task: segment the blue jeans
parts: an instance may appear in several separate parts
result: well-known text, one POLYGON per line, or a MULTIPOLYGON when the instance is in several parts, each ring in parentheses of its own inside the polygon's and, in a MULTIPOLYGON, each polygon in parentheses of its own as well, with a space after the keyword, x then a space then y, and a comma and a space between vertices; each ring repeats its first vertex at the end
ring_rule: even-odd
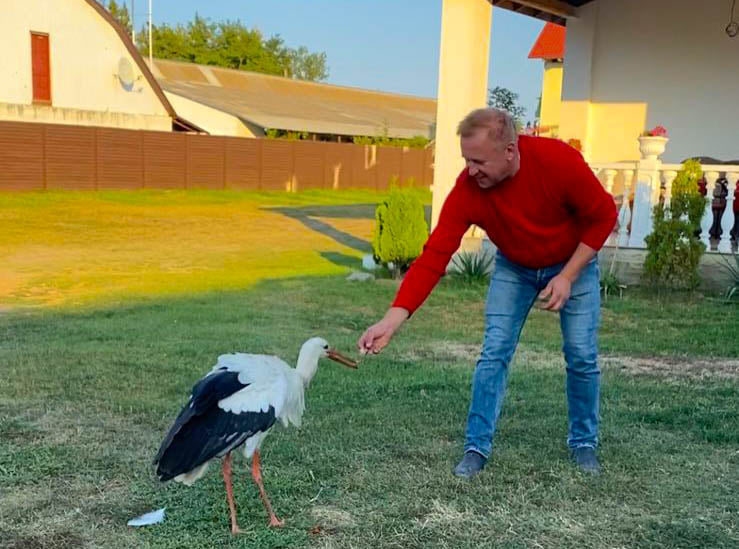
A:
MULTIPOLYGON (((505 395, 509 365, 519 340, 521 329, 538 294, 562 269, 565 263, 538 269, 522 267, 508 260, 498 251, 485 309, 485 331, 483 345, 473 378, 472 397, 467 423, 465 451, 473 450, 488 458, 492 450, 492 440, 505 395)), ((586 446, 597 447, 598 428, 600 373, 597 361, 597 333, 600 313, 599 270, 595 257, 582 271, 572 287, 571 296, 559 313, 563 340, 563 350, 567 366, 566 388, 569 424, 567 444, 571 448, 586 446)))

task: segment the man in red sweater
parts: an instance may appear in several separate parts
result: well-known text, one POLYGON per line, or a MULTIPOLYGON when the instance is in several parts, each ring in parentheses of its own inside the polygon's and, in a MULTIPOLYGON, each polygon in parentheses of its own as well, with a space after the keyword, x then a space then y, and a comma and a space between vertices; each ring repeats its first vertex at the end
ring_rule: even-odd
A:
POLYGON ((476 109, 460 122, 461 151, 466 164, 444 204, 437 225, 428 240, 420 257, 411 265, 386 316, 366 330, 357 343, 361 353, 379 353, 404 321, 421 305, 441 277, 467 229, 473 224, 483 228, 498 250, 485 309, 486 320, 483 346, 475 369, 463 457, 453 474, 470 479, 482 470, 492 450, 492 439, 505 394, 509 366, 528 312, 538 299, 540 308, 559 313, 567 365, 568 443, 573 461, 585 472, 597 474, 601 471, 597 458, 600 371, 597 362, 597 334, 600 304, 599 282, 600 278, 596 254, 613 229, 617 215, 613 198, 608 194, 578 152, 559 140, 517 135, 514 122, 508 113, 494 109, 476 109))

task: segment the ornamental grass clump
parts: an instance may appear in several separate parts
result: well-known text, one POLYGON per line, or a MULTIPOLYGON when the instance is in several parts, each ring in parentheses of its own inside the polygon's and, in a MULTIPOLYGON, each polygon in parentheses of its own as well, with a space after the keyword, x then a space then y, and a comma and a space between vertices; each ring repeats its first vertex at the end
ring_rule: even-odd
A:
POLYGON ((489 280, 493 263, 493 257, 483 250, 476 252, 463 251, 456 254, 452 261, 452 278, 471 285, 480 284, 486 284, 489 280))
POLYGON ((671 202, 668 207, 658 204, 653 211, 653 232, 646 237, 647 255, 644 265, 644 275, 647 282, 658 287, 692 290, 697 287, 700 281, 698 270, 700 259, 705 250, 705 246, 700 240, 700 222, 705 210, 706 199, 699 192, 698 182, 702 175, 700 163, 693 160, 687 160, 673 182, 671 202))
POLYGON ((395 278, 405 273, 411 264, 421 253, 428 236, 428 228, 426 224, 424 208, 418 197, 395 187, 390 193, 387 199, 376 208, 376 223, 373 235, 372 243, 375 260, 389 269, 395 278))

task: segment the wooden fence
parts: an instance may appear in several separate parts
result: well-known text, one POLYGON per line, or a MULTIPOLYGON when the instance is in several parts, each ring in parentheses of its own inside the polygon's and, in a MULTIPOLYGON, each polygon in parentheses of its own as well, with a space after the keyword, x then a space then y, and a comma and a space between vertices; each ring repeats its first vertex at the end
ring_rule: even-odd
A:
POLYGON ((257 139, 94 127, 0 121, 0 191, 136 189, 187 189, 284 190, 366 188, 380 190, 386 189, 394 177, 403 186, 429 187, 433 177, 433 154, 431 149, 412 149, 335 143, 257 139))

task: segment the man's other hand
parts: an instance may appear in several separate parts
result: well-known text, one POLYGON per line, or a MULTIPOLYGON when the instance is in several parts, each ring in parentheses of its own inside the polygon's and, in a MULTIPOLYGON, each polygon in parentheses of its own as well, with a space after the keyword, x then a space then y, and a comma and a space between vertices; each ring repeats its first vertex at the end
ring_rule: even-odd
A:
POLYGON ((547 286, 540 293, 538 297, 540 301, 538 305, 540 309, 556 312, 560 310, 565 305, 571 294, 571 281, 565 276, 561 274, 551 279, 547 286))

